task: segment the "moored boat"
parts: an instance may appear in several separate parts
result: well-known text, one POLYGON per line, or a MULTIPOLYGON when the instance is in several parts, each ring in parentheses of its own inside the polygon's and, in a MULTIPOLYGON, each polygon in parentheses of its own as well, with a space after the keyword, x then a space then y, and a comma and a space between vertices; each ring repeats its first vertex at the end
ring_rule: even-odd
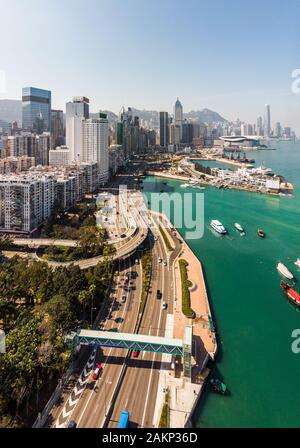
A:
POLYGON ((210 225, 217 233, 225 235, 226 233, 227 235, 227 231, 226 229, 223 225, 219 220, 212 220, 210 223, 210 225))
POLYGON ((286 282, 282 281, 281 281, 280 285, 284 292, 287 296, 293 303, 299 307, 300 307, 300 294, 289 286, 286 282))
POLYGON ((294 277, 293 275, 283 263, 279 262, 277 265, 277 269, 280 273, 281 274, 288 279, 292 280, 294 277))
POLYGON ((223 382, 218 379, 214 378, 213 377, 210 381, 210 383, 213 389, 218 393, 224 395, 226 393, 227 387, 223 382))
POLYGON ((258 232, 258 236, 261 238, 265 238, 265 234, 263 230, 260 228, 259 227, 257 234, 258 232))
POLYGON ((234 223, 234 226, 240 233, 244 233, 244 230, 242 226, 238 223, 234 223))
POLYGON ((300 268, 300 258, 298 258, 294 264, 299 268, 300 268))

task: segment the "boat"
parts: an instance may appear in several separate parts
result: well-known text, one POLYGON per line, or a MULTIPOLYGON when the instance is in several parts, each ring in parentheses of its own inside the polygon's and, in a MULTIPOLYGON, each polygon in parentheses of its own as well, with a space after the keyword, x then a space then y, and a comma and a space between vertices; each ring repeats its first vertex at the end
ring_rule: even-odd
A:
POLYGON ((186 184, 181 184, 180 187, 182 188, 186 188, 190 186, 188 183, 184 183, 186 184))
POLYGON ((299 268, 300 268, 300 258, 298 258, 294 264, 299 268))
POLYGON ((263 230, 259 228, 257 234, 258 232, 258 236, 261 238, 265 238, 265 234, 263 230))
POLYGON ((213 377, 210 381, 210 383, 213 389, 218 393, 224 395, 226 393, 227 387, 225 384, 218 379, 214 378, 213 377))
POLYGON ((287 296, 293 303, 299 307, 300 307, 300 294, 289 286, 286 282, 282 281, 281 281, 280 285, 284 292, 287 296))
POLYGON ((277 265, 277 269, 282 275, 288 279, 292 280, 294 277, 293 275, 283 263, 279 262, 277 265))
POLYGON ((245 233, 243 228, 242 227, 239 223, 235 223, 234 226, 240 233, 245 233))
POLYGON ((217 233, 222 234, 227 234, 227 230, 226 229, 220 221, 216 220, 212 220, 210 223, 210 225, 217 233))

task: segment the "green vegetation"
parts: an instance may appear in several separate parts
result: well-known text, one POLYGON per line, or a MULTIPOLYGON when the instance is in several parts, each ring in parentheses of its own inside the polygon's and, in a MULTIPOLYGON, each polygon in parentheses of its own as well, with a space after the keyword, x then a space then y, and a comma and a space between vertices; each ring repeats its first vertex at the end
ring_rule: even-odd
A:
POLYGON ((187 277, 187 272, 186 268, 188 264, 185 259, 184 261, 182 258, 179 262, 180 271, 182 288, 182 311, 184 315, 188 318, 193 318, 195 314, 191 307, 190 302, 189 286, 190 284, 187 277))
POLYGON ((77 247, 53 246, 48 246, 44 251, 43 259, 44 258, 51 261, 64 262, 71 262, 77 260, 89 258, 97 256, 113 254, 115 250, 112 246, 105 246, 106 234, 105 229, 93 226, 86 226, 79 229, 79 239, 77 247))
POLYGON ((96 226, 96 220, 95 216, 96 208, 95 200, 91 202, 82 202, 77 204, 72 209, 65 211, 56 210, 53 216, 42 228, 41 237, 45 237, 59 239, 79 239, 81 236, 81 232, 82 228, 96 226))
POLYGON ((152 259, 151 250, 147 249, 144 253, 141 259, 142 269, 142 291, 140 307, 140 313, 142 313, 144 309, 146 302, 147 296, 149 292, 151 281, 152 263, 152 259))
POLYGON ((167 392, 165 399, 165 403, 164 403, 161 415, 159 424, 159 428, 168 428, 169 422, 169 395, 167 392))
POLYGON ((170 251, 174 250, 173 249, 168 238, 165 233, 161 226, 159 224, 159 229, 165 243, 168 250, 170 251))
POLYGON ((0 250, 4 250, 9 248, 9 247, 13 246, 13 240, 9 235, 5 234, 0 234, 0 250))
POLYGON ((0 328, 4 330, 6 335, 6 353, 0 355, 0 427, 9 426, 27 426, 33 423, 36 416, 48 399, 56 384, 58 379, 69 364, 71 359, 70 349, 65 345, 64 337, 69 331, 76 330, 79 326, 88 327, 90 323, 90 315, 91 307, 99 307, 103 300, 108 287, 111 275, 111 260, 107 258, 96 266, 84 271, 74 266, 52 269, 42 262, 31 261, 15 257, 1 262, 0 271, 0 328))

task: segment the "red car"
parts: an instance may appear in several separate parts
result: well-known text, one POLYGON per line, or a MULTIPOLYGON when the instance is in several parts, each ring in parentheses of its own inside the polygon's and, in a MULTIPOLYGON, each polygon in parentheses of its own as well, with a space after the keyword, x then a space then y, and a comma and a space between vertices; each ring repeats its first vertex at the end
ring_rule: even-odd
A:
POLYGON ((101 371, 103 367, 102 368, 102 364, 98 364, 97 363, 96 368, 93 373, 92 376, 93 379, 96 380, 99 378, 100 371, 101 371))
POLYGON ((133 351, 133 358, 137 358, 139 355, 139 351, 133 351))

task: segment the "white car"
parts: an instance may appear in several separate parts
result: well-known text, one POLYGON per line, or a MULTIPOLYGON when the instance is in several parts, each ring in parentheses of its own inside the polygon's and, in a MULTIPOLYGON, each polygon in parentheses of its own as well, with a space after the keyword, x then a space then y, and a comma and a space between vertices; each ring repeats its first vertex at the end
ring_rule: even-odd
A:
POLYGON ((162 258, 159 257, 158 260, 159 263, 162 263, 162 258))
POLYGON ((163 262, 164 266, 167 266, 167 261, 165 261, 163 262))
POLYGON ((156 237, 154 237, 154 241, 158 241, 158 238, 156 237))
POLYGON ((163 310, 166 310, 168 305, 167 304, 166 302, 162 302, 162 305, 161 306, 163 310))

